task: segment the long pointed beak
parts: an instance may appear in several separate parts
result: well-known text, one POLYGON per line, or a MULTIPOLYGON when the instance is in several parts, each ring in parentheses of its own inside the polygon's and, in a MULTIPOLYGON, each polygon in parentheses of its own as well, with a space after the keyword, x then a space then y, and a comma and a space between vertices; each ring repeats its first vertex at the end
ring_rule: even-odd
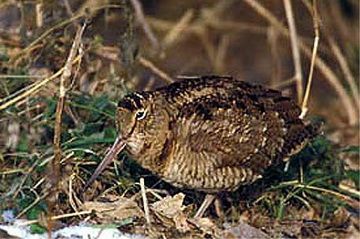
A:
POLYGON ((114 143, 111 148, 108 152, 105 157, 96 169, 89 180, 86 184, 83 190, 84 191, 93 183, 95 179, 99 176, 109 163, 113 161, 113 160, 117 155, 119 153, 123 150, 126 145, 125 141, 121 135, 118 135, 114 143))

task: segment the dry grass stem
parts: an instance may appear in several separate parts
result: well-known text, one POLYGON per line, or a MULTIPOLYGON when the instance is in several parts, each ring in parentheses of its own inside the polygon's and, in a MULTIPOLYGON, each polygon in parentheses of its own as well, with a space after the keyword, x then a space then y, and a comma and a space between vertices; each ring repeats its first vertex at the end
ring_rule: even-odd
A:
MULTIPOLYGON (((88 210, 89 211, 84 211, 73 213, 64 214, 56 216, 53 216, 49 219, 52 221, 66 218, 78 216, 87 215, 92 213, 92 211, 88 210)), ((37 220, 31 220, 23 221, 15 224, 18 226, 24 226, 34 224, 39 222, 39 219, 35 219, 37 220)))
MULTIPOLYGON (((340 183, 339 186, 340 189, 353 194, 358 196, 359 198, 360 196, 360 191, 353 187, 348 186, 344 184, 340 183)), ((360 209, 360 206, 359 207, 360 209)))
POLYGON ((208 30, 204 28, 199 28, 197 32, 196 33, 201 41, 202 44, 209 59, 213 67, 215 66, 216 50, 215 46, 214 45, 209 38, 208 30))
POLYGON ((36 18, 36 26, 39 28, 43 27, 43 8, 44 6, 43 1, 39 1, 35 4, 36 18))
POLYGON ((73 195, 75 195, 75 193, 73 189, 73 181, 76 176, 76 174, 74 173, 69 177, 68 190, 68 200, 71 207, 75 212, 78 212, 76 204, 74 200, 73 195))
POLYGON ((45 194, 40 197, 36 197, 36 199, 29 205, 18 214, 17 215, 15 218, 19 218, 21 217, 33 207, 37 204, 42 200, 46 198, 49 194, 47 193, 45 194))
MULTIPOLYGON (((301 188, 313 190, 325 193, 339 198, 347 202, 355 202, 356 200, 350 197, 339 192, 324 188, 311 185, 308 185, 300 183, 298 180, 294 180, 290 181, 286 181, 279 184, 280 185, 292 185, 297 188, 301 188)), ((347 187, 343 188, 340 187, 340 189, 344 190, 346 192, 352 193, 360 197, 360 192, 356 190, 348 190, 348 188, 347 187)), ((260 201, 263 197, 258 198, 254 203, 256 203, 260 201)))
POLYGON ((309 189, 317 191, 326 193, 337 197, 346 201, 355 201, 355 200, 348 196, 335 191, 324 188, 321 188, 316 186, 300 184, 295 184, 294 186, 296 187, 309 189))
POLYGON ((319 22, 317 9, 316 0, 314 0, 313 5, 313 14, 314 30, 315 36, 312 54, 311 61, 310 69, 308 79, 305 93, 303 101, 301 107, 302 111, 300 117, 300 118, 304 118, 308 110, 308 104, 310 93, 312 82, 314 69, 317 53, 319 41, 319 22))
POLYGON ((279 34, 276 28, 272 26, 271 25, 268 29, 267 38, 271 53, 272 58, 271 62, 272 66, 271 86, 283 84, 282 83, 280 79, 281 79, 281 71, 282 73, 281 66, 281 58, 279 50, 279 34))
MULTIPOLYGON (((53 80, 57 79, 63 72, 64 71, 64 67, 51 76, 39 82, 36 82, 31 85, 28 89, 28 90, 23 93, 19 95, 18 96, 18 92, 16 92, 13 94, 9 96, 9 98, 13 98, 0 106, 0 110, 3 110, 20 101, 35 94, 44 86, 53 80)), ((79 56, 77 56, 72 62, 73 64, 79 62, 81 57, 79 56)))
POLYGON ((142 27, 147 37, 150 41, 152 45, 153 48, 158 51, 160 48, 159 42, 158 41, 150 27, 146 20, 144 16, 143 10, 141 4, 138 0, 130 0, 131 4, 133 5, 136 17, 137 21, 138 20, 142 27))
MULTIPOLYGON (((282 0, 275 2, 257 0, 204 2, 147 2, 139 0, 112 2, 108 0, 85 0, 78 4, 69 0, 57 1, 23 1, 5 0, 0 6, 0 12, 6 13, 0 22, 0 60, 3 75, 0 74, 0 127, 4 136, 0 139, 0 184, 0 210, 14 210, 16 221, 13 226, 24 226, 48 233, 48 238, 52 238, 59 225, 70 226, 85 222, 118 229, 120 233, 141 234, 148 237, 167 238, 239 237, 235 231, 245 229, 264 232, 263 237, 275 238, 279 233, 298 238, 310 236, 343 238, 358 229, 352 210, 359 210, 360 193, 356 179, 358 173, 354 159, 358 152, 355 128, 359 123, 360 101, 356 64, 358 59, 354 54, 358 50, 356 16, 360 4, 351 0, 330 4, 325 0, 282 0), (313 121, 326 120, 324 134, 313 138, 283 166, 275 164, 263 173, 261 178, 252 184, 234 192, 223 195, 228 203, 220 206, 217 200, 201 220, 189 220, 204 194, 196 189, 188 190, 184 184, 187 199, 175 188, 162 180, 154 173, 138 166, 136 158, 128 149, 118 155, 112 171, 83 195, 82 189, 87 176, 97 165, 98 157, 119 133, 119 123, 128 124, 118 114, 118 100, 135 91, 150 91, 163 85, 183 80, 190 82, 187 90, 169 88, 167 96, 170 105, 175 98, 174 115, 182 107, 181 103, 190 104, 194 112, 207 113, 209 94, 237 106, 263 109, 262 89, 243 86, 236 90, 252 96, 240 103, 231 95, 232 89, 220 89, 184 79, 206 78, 210 74, 217 76, 233 75, 234 80, 247 79, 257 85, 265 85, 282 92, 284 97, 293 97, 301 108, 301 118, 314 116, 313 121), (85 21, 92 26, 85 33, 85 21), (88 203, 96 206, 87 208, 88 203)), ((275 103, 287 114, 292 114, 292 103, 272 92, 265 96, 277 98, 275 103)), ((134 99, 130 106, 137 108, 145 102, 134 99)), ((229 108, 225 103, 216 108, 229 108)), ((210 122, 207 117, 198 118, 210 122)))
POLYGON ((151 222, 150 217, 148 202, 146 194, 146 190, 144 180, 144 178, 140 178, 140 184, 141 192, 143 203, 145 215, 146 222, 149 226, 151 222))
POLYGON ((64 4, 66 11, 69 16, 74 17, 74 13, 71 8, 71 6, 69 0, 64 0, 64 4))
POLYGON ((181 18, 169 31, 166 35, 163 40, 163 46, 168 47, 172 45, 179 37, 181 33, 187 29, 188 29, 190 23, 194 16, 194 12, 193 9, 188 9, 181 18))
POLYGON ((0 175, 8 175, 13 174, 24 173, 24 169, 11 169, 13 170, 0 171, 0 175))
POLYGON ((227 50, 230 44, 230 37, 227 35, 226 35, 222 37, 218 46, 215 57, 214 69, 216 73, 221 74, 223 73, 225 68, 226 56, 227 50))
POLYGON ((163 71, 161 70, 152 63, 152 62, 145 58, 141 56, 139 59, 140 64, 152 71, 153 73, 163 79, 169 83, 172 83, 173 81, 174 80, 163 71))
MULTIPOLYGON (((354 104, 346 90, 339 79, 339 78, 325 62, 319 57, 318 57, 315 63, 315 64, 321 73, 325 76, 329 83, 333 88, 334 90, 338 95, 343 104, 348 117, 348 124, 351 125, 355 125, 358 121, 358 115, 356 111, 356 106, 355 108, 354 104)), ((300 44, 301 48, 308 57, 312 57, 312 51, 308 49, 308 47, 304 44, 300 44)))
POLYGON ((265 19, 269 21, 269 23, 273 25, 279 29, 283 34, 285 33, 288 37, 289 35, 289 34, 287 30, 279 20, 267 9, 256 0, 244 0, 244 2, 245 2, 253 8, 259 15, 264 17, 265 19))
POLYGON ((70 79, 72 71, 73 62, 76 55, 79 51, 82 36, 85 30, 86 24, 82 25, 84 26, 77 30, 76 35, 71 48, 69 55, 65 64, 63 72, 60 79, 59 96, 57 103, 55 115, 54 136, 53 140, 54 146, 54 157, 49 166, 50 167, 49 174, 49 178, 51 186, 50 195, 47 201, 48 207, 48 212, 50 216, 48 219, 48 231, 50 235, 52 228, 52 224, 51 215, 55 207, 55 203, 58 197, 58 188, 60 180, 61 175, 60 164, 62 156, 61 143, 61 134, 62 118, 65 101, 66 94, 68 85, 70 85, 70 79))
POLYGON ((330 47, 338 61, 341 69, 344 75, 346 80, 350 87, 351 92, 354 98, 355 104, 357 104, 358 109, 360 110, 360 97, 358 87, 356 84, 356 81, 352 73, 345 57, 342 52, 340 48, 330 36, 329 39, 329 43, 330 47))
POLYGON ((295 22, 294 15, 292 9, 291 1, 289 0, 284 0, 285 11, 289 27, 292 53, 294 65, 295 73, 294 77, 296 81, 297 93, 297 98, 299 103, 302 102, 303 92, 303 77, 301 63, 301 56, 299 50, 298 40, 295 22))
POLYGON ((155 83, 155 79, 156 81, 155 77, 150 77, 146 84, 144 88, 145 91, 153 90, 153 87, 155 83))
POLYGON ((41 79, 46 77, 39 75, 0 75, 0 79, 3 78, 12 78, 17 79, 32 78, 39 78, 41 79))
MULTIPOLYGON (((328 81, 330 85, 338 95, 343 104, 347 114, 348 118, 348 122, 351 126, 358 122, 358 115, 351 99, 342 85, 340 80, 327 64, 319 57, 318 57, 315 63, 315 65, 328 81)), ((267 20, 271 24, 278 28, 279 32, 283 35, 289 37, 289 32, 273 14, 259 3, 258 1, 254 0, 243 0, 247 3, 252 7, 253 7, 256 12, 267 20)), ((299 40, 299 46, 301 50, 305 53, 305 55, 311 59, 312 55, 312 51, 308 48, 306 44, 299 40)))
MULTIPOLYGON (((201 25, 197 24, 192 24, 187 26, 183 31, 187 33, 196 33, 199 31, 199 27, 204 26, 202 25, 207 25, 221 32, 225 31, 230 33, 247 32, 261 34, 266 34, 267 28, 263 26, 257 24, 231 21, 227 20, 213 19, 205 18, 201 25)), ((174 28, 177 23, 157 18, 147 17, 148 22, 155 28, 162 31, 169 31, 174 28)))
MULTIPOLYGON (((43 33, 26 47, 20 53, 13 57, 12 61, 17 61, 18 58, 32 50, 34 49, 31 49, 35 46, 48 36, 54 31, 67 25, 81 18, 85 17, 88 13, 86 12, 82 12, 72 17, 61 22, 50 28, 43 33)), ((108 5, 104 5, 96 8, 90 9, 94 12, 96 12, 103 9, 110 8, 121 8, 121 6, 117 5, 110 4, 108 5)))

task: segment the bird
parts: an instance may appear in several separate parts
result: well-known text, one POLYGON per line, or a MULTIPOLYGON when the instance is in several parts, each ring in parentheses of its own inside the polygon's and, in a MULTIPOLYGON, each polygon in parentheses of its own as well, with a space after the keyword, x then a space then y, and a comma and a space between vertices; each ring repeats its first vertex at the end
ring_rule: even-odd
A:
POLYGON ((206 196, 194 217, 201 217, 219 193, 233 191, 243 185, 252 183, 261 176, 265 169, 274 164, 288 160, 290 156, 298 152, 319 133, 319 126, 300 119, 301 109, 293 99, 282 95, 280 91, 249 83, 230 76, 200 76, 179 79, 175 82, 152 91, 140 91, 131 93, 125 96, 119 101, 115 115, 117 132, 116 140, 85 186, 86 189, 116 156, 120 152, 124 150, 142 167, 149 170, 163 180, 178 188, 191 189, 204 192, 206 196))

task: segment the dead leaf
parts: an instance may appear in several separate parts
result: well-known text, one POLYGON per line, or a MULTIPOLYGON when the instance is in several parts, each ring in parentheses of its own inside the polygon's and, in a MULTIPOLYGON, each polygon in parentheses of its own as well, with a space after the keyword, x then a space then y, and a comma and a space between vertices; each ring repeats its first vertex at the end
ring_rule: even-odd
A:
POLYGON ((185 207, 184 205, 183 207, 183 201, 185 197, 184 193, 179 193, 173 196, 168 196, 152 204, 152 207, 151 207, 154 212, 156 212, 160 213, 169 218, 173 218, 177 213, 183 211, 185 207))
POLYGON ((167 227, 175 227, 178 231, 183 232, 190 230, 187 220, 187 218, 184 212, 186 206, 183 205, 183 201, 185 197, 184 193, 179 193, 173 196, 168 196, 159 201, 156 202, 151 205, 151 209, 163 224, 167 227))
POLYGON ((89 201, 85 202, 83 206, 84 210, 90 210, 94 211, 97 217, 97 220, 103 223, 113 223, 120 222, 126 219, 138 217, 139 218, 144 216, 143 211, 138 207, 137 203, 130 199, 123 197, 116 197, 111 199, 111 201, 102 202, 96 201, 89 201))

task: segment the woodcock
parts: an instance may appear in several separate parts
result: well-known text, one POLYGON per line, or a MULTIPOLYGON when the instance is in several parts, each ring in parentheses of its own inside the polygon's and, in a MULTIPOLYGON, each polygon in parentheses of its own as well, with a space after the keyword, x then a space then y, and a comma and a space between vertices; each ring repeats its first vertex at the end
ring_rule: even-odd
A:
POLYGON ((200 217, 220 191, 233 191, 241 185, 251 183, 261 176, 262 172, 272 164, 287 159, 302 148, 306 143, 318 133, 318 127, 310 124, 306 124, 299 118, 300 109, 294 101, 287 97, 282 96, 281 92, 240 81, 231 77, 205 76, 203 77, 187 78, 156 90, 147 92, 135 92, 124 97, 118 104, 116 115, 116 123, 118 134, 116 141, 88 182, 87 186, 91 184, 94 180, 119 152, 124 149, 143 167, 151 171, 164 180, 177 187, 202 191, 208 194, 202 205, 195 216, 200 217))

